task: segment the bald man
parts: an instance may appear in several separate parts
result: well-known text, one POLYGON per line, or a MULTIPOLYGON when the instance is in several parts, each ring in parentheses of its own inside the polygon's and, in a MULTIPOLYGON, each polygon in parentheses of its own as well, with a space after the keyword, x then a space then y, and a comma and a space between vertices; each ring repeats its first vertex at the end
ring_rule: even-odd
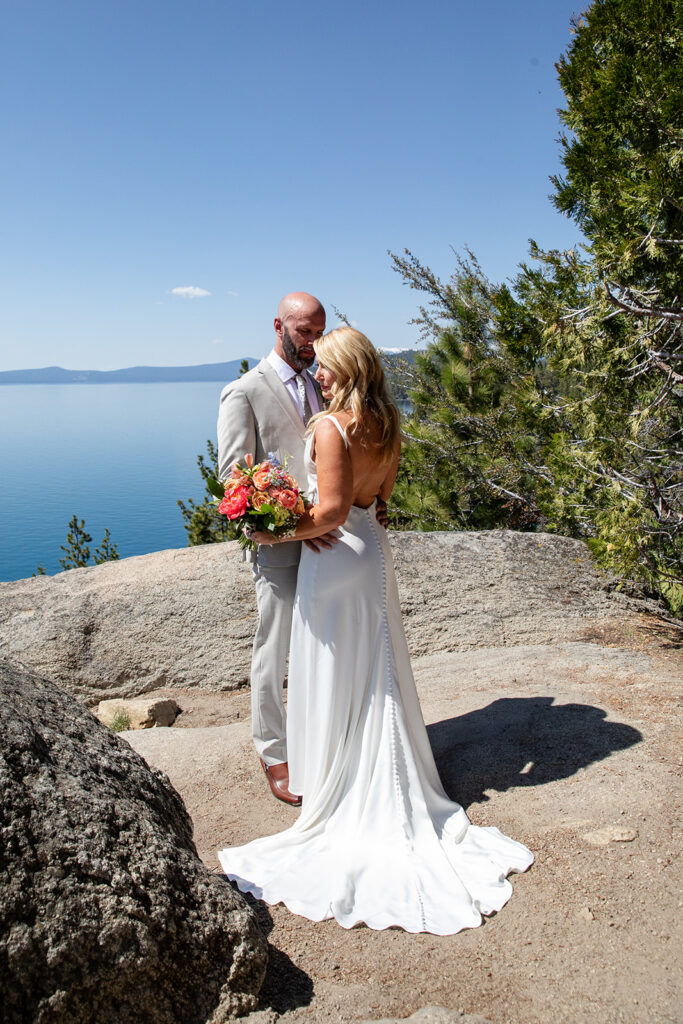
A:
MULTIPOLYGON (((308 419, 323 407, 317 383, 308 371, 315 358, 313 344, 325 332, 326 314, 321 302, 308 293, 297 292, 283 297, 274 320, 275 342, 273 350, 258 366, 224 388, 221 396, 218 423, 219 476, 224 481, 236 461, 243 461, 245 453, 252 453, 257 463, 273 452, 288 459, 288 468, 302 488, 306 489, 306 471, 304 463, 305 427, 308 419)), ((301 543, 290 542, 260 548, 256 554, 248 552, 246 558, 252 562, 258 609, 258 625, 254 641, 251 671, 253 741, 274 796, 297 807, 302 799, 289 791, 286 743, 286 719, 282 698, 301 543)), ((336 543, 336 537, 328 536, 307 543, 316 549, 336 543)))

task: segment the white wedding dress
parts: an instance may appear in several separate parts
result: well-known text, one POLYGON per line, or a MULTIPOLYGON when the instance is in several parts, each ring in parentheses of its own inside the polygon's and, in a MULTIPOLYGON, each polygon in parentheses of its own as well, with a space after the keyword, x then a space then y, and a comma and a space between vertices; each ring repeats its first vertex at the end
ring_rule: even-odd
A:
MULTIPOLYGON (((482 916, 500 910, 513 892, 506 875, 526 870, 534 859, 529 849, 493 828, 471 825, 462 807, 447 798, 439 779, 417 697, 404 633, 388 535, 377 522, 374 503, 369 509, 352 506, 336 546, 317 554, 303 547, 299 572, 290 651, 287 737, 291 791, 304 797, 297 823, 282 833, 218 852, 225 874, 243 890, 271 904, 282 902, 293 912, 316 921, 334 917, 346 929, 363 922, 376 930, 398 925, 407 931, 451 934, 480 924, 482 916)), ((317 487, 309 442, 306 452, 310 495, 317 487)))

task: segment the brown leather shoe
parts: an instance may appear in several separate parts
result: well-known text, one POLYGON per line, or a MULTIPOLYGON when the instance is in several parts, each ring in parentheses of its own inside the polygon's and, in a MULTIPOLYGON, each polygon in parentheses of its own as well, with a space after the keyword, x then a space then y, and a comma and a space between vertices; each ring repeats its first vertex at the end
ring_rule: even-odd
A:
POLYGON ((272 765, 268 765, 261 759, 259 760, 268 780, 271 791, 276 798, 284 802, 293 806, 301 806, 302 801, 302 797, 291 793, 288 788, 289 784, 289 775, 287 762, 272 765))

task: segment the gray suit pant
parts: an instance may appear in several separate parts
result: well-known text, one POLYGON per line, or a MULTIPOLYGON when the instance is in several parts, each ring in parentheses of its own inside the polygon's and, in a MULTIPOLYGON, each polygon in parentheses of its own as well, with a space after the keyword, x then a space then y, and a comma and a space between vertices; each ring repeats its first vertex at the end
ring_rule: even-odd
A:
POLYGON ((298 565, 276 567, 254 564, 253 569, 259 618, 253 648, 251 672, 252 736, 258 755, 269 765, 287 761, 286 736, 286 715, 283 703, 283 690, 290 639, 293 606, 296 589, 298 565))

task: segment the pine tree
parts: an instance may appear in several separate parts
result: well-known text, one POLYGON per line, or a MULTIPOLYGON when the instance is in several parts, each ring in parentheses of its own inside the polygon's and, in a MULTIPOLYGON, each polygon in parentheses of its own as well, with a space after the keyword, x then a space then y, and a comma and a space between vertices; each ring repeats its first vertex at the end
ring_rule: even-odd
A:
POLYGON ((105 528, 103 539, 99 548, 95 549, 94 564, 100 564, 109 561, 119 560, 119 556, 117 546, 111 542, 109 529, 105 528))
POLYGON ((567 131, 562 140, 565 175, 554 178, 556 206, 577 221, 587 243, 571 252, 541 251, 532 243, 530 261, 519 268, 512 288, 487 285, 470 257, 445 286, 409 253, 392 259, 407 284, 430 296, 415 322, 430 343, 411 392, 415 412, 406 429, 410 441, 397 492, 404 506, 399 523, 474 525, 515 525, 493 498, 497 487, 510 492, 531 523, 587 539, 599 559, 622 578, 644 581, 680 612, 683 606, 683 0, 595 0, 573 24, 574 39, 557 67, 567 104, 560 116, 567 131), (493 366, 495 384, 476 390, 493 366))
POLYGON ((508 291, 491 286, 471 252, 457 259, 456 271, 445 285, 407 250, 403 256, 392 255, 394 267, 411 286, 431 296, 415 322, 430 341, 424 354, 416 356, 413 365, 404 364, 393 376, 399 387, 408 393, 413 412, 402 424, 406 445, 391 503, 395 524, 427 529, 537 528, 543 521, 536 494, 547 476, 542 453, 542 435, 533 410, 533 361, 506 347, 499 332, 499 303, 510 300, 508 291))
MULTIPOLYGON (((90 564, 91 551, 89 546, 94 538, 85 530, 85 522, 74 515, 67 526, 69 530, 66 540, 66 545, 60 545, 61 550, 65 553, 65 557, 59 560, 63 570, 84 567, 90 564)), ((98 564, 119 559, 117 546, 111 542, 109 529, 105 528, 103 539, 99 548, 96 548, 93 558, 93 563, 98 564)), ((34 575, 45 575, 45 569, 40 565, 34 575)))
POLYGON ((595 0, 584 13, 573 20, 574 40, 556 66, 567 104, 559 115, 568 132, 561 137, 565 174, 554 177, 556 207, 575 220, 589 240, 594 270, 614 308, 642 316, 680 316, 683 310, 683 179, 683 3, 679 0, 595 0))
POLYGON ((210 440, 206 440, 208 465, 203 454, 198 455, 197 462, 201 476, 206 486, 206 493, 202 503, 197 503, 189 498, 187 502, 177 501, 183 518, 189 546, 220 542, 228 540, 227 520, 216 513, 215 495, 208 486, 208 480, 218 481, 218 455, 217 446, 210 440))
POLYGON ((92 542, 92 537, 85 529, 84 519, 79 521, 75 513, 68 525, 69 530, 66 540, 66 545, 60 545, 60 549, 64 552, 66 557, 59 560, 63 570, 87 566, 90 558, 90 549, 88 545, 92 542))
MULTIPOLYGON (((561 116, 568 132, 562 139, 565 174, 554 178, 556 206, 576 220, 588 239, 584 254, 537 253, 557 288, 556 308, 546 318, 548 351, 557 369, 574 380, 573 394, 556 406, 568 426, 560 447, 568 480, 577 470, 583 478, 573 499, 580 517, 590 524, 594 548, 605 563, 624 577, 642 577, 667 598, 673 608, 683 609, 683 200, 683 2, 679 0, 596 0, 574 23, 574 39, 557 68, 567 102, 561 116), (583 294, 568 302, 559 280, 569 272, 584 283, 583 294)), ((532 305, 540 295, 538 276, 526 273, 532 305)))

